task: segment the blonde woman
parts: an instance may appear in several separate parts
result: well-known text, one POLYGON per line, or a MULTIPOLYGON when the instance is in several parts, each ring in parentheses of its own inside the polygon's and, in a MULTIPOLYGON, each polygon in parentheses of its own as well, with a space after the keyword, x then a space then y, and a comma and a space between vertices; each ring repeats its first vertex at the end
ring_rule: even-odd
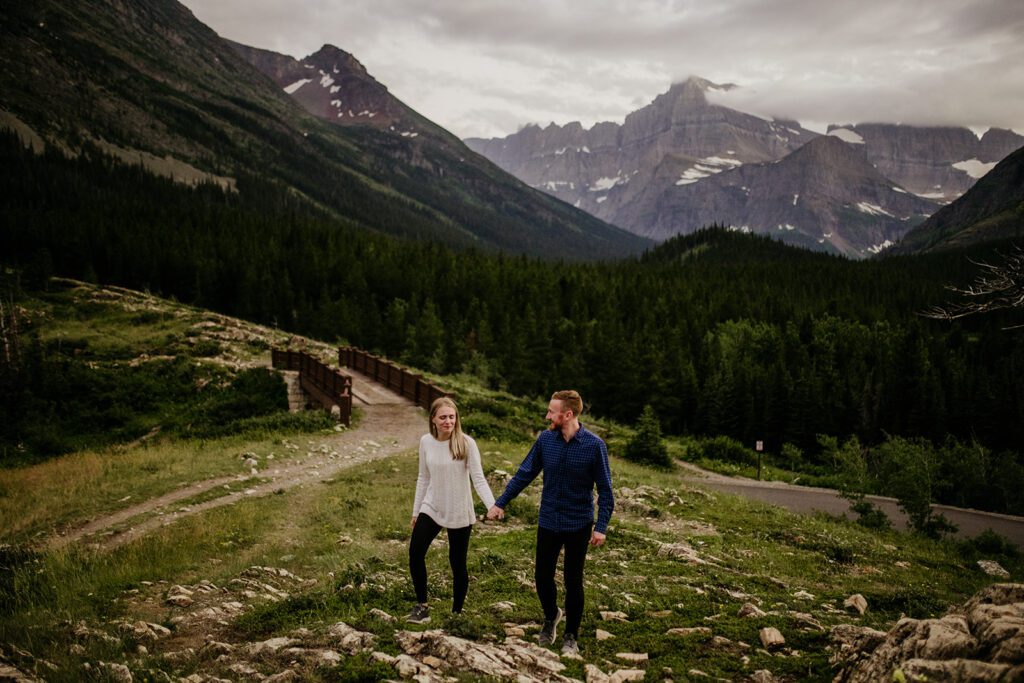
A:
POLYGON ((479 449, 472 438, 462 433, 458 410, 452 398, 442 397, 432 402, 429 420, 430 433, 422 436, 419 447, 419 470, 412 513, 412 532, 409 550, 409 564, 417 601, 407 618, 411 623, 430 623, 425 557, 430 545, 442 529, 446 529, 449 543, 449 560, 453 575, 453 614, 461 613, 468 589, 469 578, 466 560, 472 526, 476 520, 470 488, 471 483, 487 509, 494 505, 494 498, 483 473, 479 449))

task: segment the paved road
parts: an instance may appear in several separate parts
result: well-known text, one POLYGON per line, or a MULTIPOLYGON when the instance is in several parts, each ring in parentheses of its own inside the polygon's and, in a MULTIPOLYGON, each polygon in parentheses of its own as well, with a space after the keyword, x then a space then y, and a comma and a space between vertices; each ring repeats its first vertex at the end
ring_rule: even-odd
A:
MULTIPOLYGON (((819 511, 834 515, 848 514, 852 519, 856 516, 850 509, 850 503, 834 490, 821 488, 794 485, 776 481, 759 481, 741 477, 729 477, 701 469, 684 462, 687 472, 685 479, 714 489, 781 506, 796 512, 814 512, 819 511)), ((942 514, 959 527, 956 535, 960 537, 973 537, 987 529, 992 529, 1024 549, 1024 517, 1020 517, 934 504, 933 509, 942 514)), ((905 529, 907 525, 907 516, 899 509, 896 499, 882 496, 867 496, 868 500, 888 515, 896 528, 905 529)))

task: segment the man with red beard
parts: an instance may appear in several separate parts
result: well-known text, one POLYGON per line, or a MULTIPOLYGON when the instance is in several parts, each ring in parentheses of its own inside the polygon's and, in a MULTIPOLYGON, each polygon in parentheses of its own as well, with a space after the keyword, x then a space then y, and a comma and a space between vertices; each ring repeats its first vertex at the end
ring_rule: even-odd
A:
POLYGON ((599 546, 604 543, 614 504, 607 448, 603 440, 582 426, 578 420, 584 406, 580 394, 572 389, 552 394, 546 417, 550 426, 537 439, 505 490, 488 512, 487 519, 503 519, 505 507, 542 472, 544 473, 536 544, 535 585, 546 618, 538 639, 540 645, 549 646, 554 642, 558 625, 564 614, 566 621, 562 649, 562 655, 578 655, 578 632, 584 608, 584 566, 588 545, 599 546), (556 565, 563 546, 564 550, 565 613, 557 606, 556 565), (595 525, 593 490, 598 490, 597 520, 595 525))

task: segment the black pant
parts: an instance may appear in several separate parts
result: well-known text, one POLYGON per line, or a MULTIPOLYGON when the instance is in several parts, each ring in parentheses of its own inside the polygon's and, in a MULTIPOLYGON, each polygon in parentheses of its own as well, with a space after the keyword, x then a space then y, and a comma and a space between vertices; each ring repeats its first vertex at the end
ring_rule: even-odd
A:
POLYGON ((591 536, 591 525, 574 532, 557 532, 538 527, 536 552, 535 579, 536 590, 542 606, 546 620, 553 620, 557 614, 557 589, 555 581, 555 575, 558 558, 563 546, 565 550, 564 569, 566 624, 564 633, 576 637, 582 618, 584 603, 584 586, 583 582, 584 564, 591 536))
MULTIPOLYGON (((430 545, 442 529, 428 514, 420 513, 412 533, 409 549, 409 564, 418 603, 427 603, 427 575, 425 557, 430 545)), ((449 560, 453 575, 453 612, 461 612, 468 589, 469 577, 467 566, 467 556, 472 525, 464 527, 447 529, 449 545, 449 560)))

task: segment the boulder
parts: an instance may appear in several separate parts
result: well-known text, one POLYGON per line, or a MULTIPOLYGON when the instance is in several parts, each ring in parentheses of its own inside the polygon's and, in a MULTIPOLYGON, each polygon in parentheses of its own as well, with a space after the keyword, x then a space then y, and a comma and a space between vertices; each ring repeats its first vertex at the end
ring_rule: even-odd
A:
POLYGON ((708 563, 700 557, 695 549, 690 544, 683 542, 665 543, 661 544, 658 550, 658 555, 682 560, 692 564, 702 565, 708 563))
POLYGON ((847 610, 856 611, 858 614, 863 615, 867 609, 867 601, 860 593, 849 596, 844 602, 843 605, 847 610))
POLYGON ((600 611, 601 619, 605 621, 617 621, 628 622, 628 616, 626 613, 619 611, 600 611))
POLYGON ((338 622, 330 627, 328 631, 329 635, 333 637, 337 645, 346 652, 353 655, 362 652, 373 651, 376 635, 366 632, 359 631, 348 625, 343 622, 338 622))
POLYGON ((1002 567, 999 563, 995 561, 982 559, 977 561, 977 564, 986 574, 1000 578, 1006 579, 1010 578, 1009 572, 1002 567))
POLYGON ((755 618, 764 616, 767 614, 753 603, 745 602, 739 609, 736 616, 747 618, 755 618))
POLYGON ((678 627, 669 629, 666 632, 667 634, 680 636, 684 637, 697 634, 702 635, 710 635, 712 632, 711 628, 707 627, 678 627))
POLYGON ((785 639, 779 630, 773 627, 765 627, 759 630, 759 637, 764 648, 770 650, 774 647, 778 647, 785 644, 785 639))
POLYGON ((649 659, 649 655, 645 653, 619 652, 621 653, 616 653, 615 657, 626 662, 633 664, 637 664, 647 662, 649 659))

